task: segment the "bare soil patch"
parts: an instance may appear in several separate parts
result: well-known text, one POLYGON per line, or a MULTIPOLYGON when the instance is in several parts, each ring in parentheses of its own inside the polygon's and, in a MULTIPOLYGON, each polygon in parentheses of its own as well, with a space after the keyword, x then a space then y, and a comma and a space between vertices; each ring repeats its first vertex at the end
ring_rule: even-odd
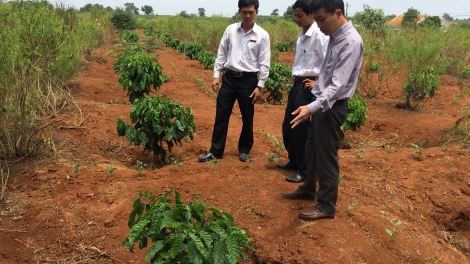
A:
MULTIPOLYGON (((96 50, 92 58, 69 84, 82 111, 63 114, 59 118, 83 121, 79 127, 57 128, 54 140, 58 150, 49 157, 18 165, 20 169, 11 178, 7 202, 0 206, 0 263, 144 263, 145 249, 132 253, 120 246, 128 234, 127 219, 138 192, 145 189, 157 196, 170 188, 178 188, 186 202, 196 195, 205 203, 213 205, 234 215, 236 224, 248 232, 256 251, 249 253, 248 263, 470 263, 470 173, 469 152, 451 132, 452 126, 461 115, 460 110, 469 103, 468 95, 456 101, 455 96, 461 92, 456 80, 444 76, 434 100, 428 100, 422 108, 416 111, 394 108, 401 98, 398 88, 384 92, 374 100, 367 100, 369 107, 368 119, 364 128, 357 132, 349 132, 345 135, 353 144, 353 148, 340 150, 341 177, 338 210, 335 219, 307 222, 298 218, 298 211, 312 202, 284 200, 281 193, 298 187, 283 180, 289 174, 268 161, 266 153, 277 153, 284 162, 287 155, 278 149, 268 134, 280 139, 285 106, 256 104, 255 109, 255 145, 250 154, 251 162, 243 163, 238 160, 237 143, 241 127, 240 110, 235 107, 231 118, 225 156, 217 163, 198 163, 196 157, 209 149, 215 112, 215 95, 209 92, 213 71, 202 69, 201 65, 168 48, 156 51, 165 75, 172 76, 157 93, 193 108, 197 130, 194 140, 174 149, 170 156, 180 161, 184 166, 171 165, 149 169, 139 175, 135 168, 136 159, 150 165, 153 158, 117 136, 115 125, 118 118, 129 121, 130 105, 126 104, 127 95, 118 85, 118 75, 113 70, 114 57, 105 54, 113 46, 105 46, 96 50), (420 155, 412 146, 412 142, 423 148, 420 155), (397 237, 390 237, 385 229, 396 231, 397 237), (401 221, 402 225, 394 228, 393 221, 401 221), (117 168, 111 175, 108 170, 111 166, 117 168)), ((293 53, 280 55, 279 60, 292 64, 293 53)))

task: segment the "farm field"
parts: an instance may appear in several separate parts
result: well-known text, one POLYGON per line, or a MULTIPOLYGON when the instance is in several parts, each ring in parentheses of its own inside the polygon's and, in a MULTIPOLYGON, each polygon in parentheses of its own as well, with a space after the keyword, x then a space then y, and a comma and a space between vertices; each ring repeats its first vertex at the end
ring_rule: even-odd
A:
MULTIPOLYGON (((62 127, 57 121, 52 155, 49 159, 35 160, 19 169, 11 179, 11 188, 0 216, 1 263, 144 263, 145 250, 136 249, 134 254, 120 246, 129 233, 127 220, 138 191, 145 190, 157 195, 176 187, 186 203, 196 194, 202 201, 232 214, 235 218, 235 224, 246 230, 256 251, 247 253, 247 263, 470 263, 470 175, 469 150, 463 147, 459 136, 452 133, 452 125, 462 116, 461 109, 469 104, 468 96, 455 97, 462 93, 460 80, 444 75, 433 100, 427 100, 422 108, 414 111, 395 108, 402 98, 398 86, 385 90, 374 99, 367 99, 369 110, 366 125, 357 132, 346 132, 346 138, 353 143, 351 148, 340 150, 341 181, 336 219, 307 222, 298 218, 298 211, 312 202, 285 200, 281 196, 284 191, 293 190, 298 186, 283 180, 290 172, 279 170, 274 162, 269 162, 267 154, 276 153, 281 156, 279 162, 284 162, 287 156, 275 144, 275 140, 282 138, 281 127, 285 106, 256 104, 255 109, 255 144, 250 154, 251 162, 243 163, 238 160, 237 144, 241 123, 238 106, 233 109, 225 155, 219 162, 198 163, 196 157, 209 150, 215 111, 215 95, 209 92, 212 78, 212 70, 203 70, 199 62, 186 59, 183 54, 169 48, 155 51, 165 75, 171 77, 156 93, 193 108, 197 129, 194 140, 174 149, 170 156, 181 163, 154 168, 151 157, 116 134, 116 119, 121 118, 128 122, 131 105, 126 104, 128 96, 118 85, 118 74, 113 71, 114 57, 106 54, 113 46, 103 46, 94 52, 77 76, 68 83, 80 108, 54 118, 74 121, 78 126, 62 127), (148 164, 149 168, 139 173, 135 168, 136 160, 148 164)), ((293 53, 282 53, 278 59, 287 65, 293 63, 293 53)))

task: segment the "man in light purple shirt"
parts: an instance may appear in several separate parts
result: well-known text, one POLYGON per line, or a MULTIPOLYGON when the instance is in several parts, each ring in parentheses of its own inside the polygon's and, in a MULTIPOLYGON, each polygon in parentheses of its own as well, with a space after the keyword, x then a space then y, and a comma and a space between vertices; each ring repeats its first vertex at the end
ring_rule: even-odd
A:
POLYGON ((344 2, 340 0, 313 0, 313 6, 314 18, 322 32, 330 38, 325 60, 322 65, 319 78, 311 92, 317 99, 310 104, 302 106, 292 113, 297 116, 290 122, 293 128, 310 118, 312 119, 305 150, 307 169, 304 183, 292 192, 284 192, 283 197, 287 199, 304 199, 313 200, 317 198, 316 206, 305 208, 299 211, 300 218, 308 220, 315 220, 323 218, 334 218, 336 210, 336 204, 338 196, 339 173, 338 156, 340 127, 345 121, 348 111, 348 100, 354 95, 360 70, 362 65, 363 49, 362 38, 353 26, 344 16, 344 2), (316 187, 316 181, 320 183, 317 191, 316 187))

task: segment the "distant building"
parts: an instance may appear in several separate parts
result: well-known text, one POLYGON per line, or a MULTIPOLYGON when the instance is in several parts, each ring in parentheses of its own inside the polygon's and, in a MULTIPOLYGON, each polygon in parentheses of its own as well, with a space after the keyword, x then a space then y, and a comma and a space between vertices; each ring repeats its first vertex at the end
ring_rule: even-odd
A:
MULTIPOLYGON (((401 24, 404 17, 404 14, 399 14, 401 15, 398 15, 393 19, 387 22, 386 25, 393 28, 397 28, 401 27, 401 24)), ((441 26, 443 29, 447 29, 452 23, 441 17, 440 18, 441 22, 441 26)), ((417 24, 418 24, 424 21, 427 15, 421 14, 418 15, 417 24)))

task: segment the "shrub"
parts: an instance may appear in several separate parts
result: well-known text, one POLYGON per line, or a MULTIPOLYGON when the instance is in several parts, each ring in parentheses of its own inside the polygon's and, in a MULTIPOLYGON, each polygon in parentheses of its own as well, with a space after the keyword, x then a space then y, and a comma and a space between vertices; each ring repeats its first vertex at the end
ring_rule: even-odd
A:
POLYGON ((265 102, 279 103, 283 103, 283 95, 281 91, 287 84, 287 82, 291 75, 291 70, 282 63, 272 63, 270 67, 269 76, 268 80, 267 80, 264 88, 265 92, 269 92, 269 94, 265 100, 265 102))
POLYGON ((414 109, 418 108, 425 100, 427 95, 432 99, 438 88, 439 84, 440 76, 444 73, 436 67, 425 67, 422 71, 418 72, 410 73, 407 78, 405 84, 402 89, 406 96, 405 105, 400 104, 397 106, 404 107, 414 109))
POLYGON ((127 140, 137 146, 143 145, 145 150, 153 151, 154 158, 162 163, 167 164, 170 162, 163 147, 163 141, 167 144, 168 151, 171 152, 174 144, 181 144, 181 140, 189 138, 193 140, 193 133, 196 129, 194 122, 194 115, 190 107, 184 110, 181 104, 174 104, 171 100, 163 98, 159 96, 149 96, 135 101, 130 114, 132 125, 127 125, 119 118, 117 122, 117 128, 118 136, 126 136, 127 140))
POLYGON ((123 64, 126 60, 127 57, 132 55, 139 54, 143 53, 143 49, 138 45, 130 45, 130 46, 123 50, 119 57, 115 60, 114 67, 113 67, 116 72, 122 72, 124 64, 123 64))
POLYGON ((363 98, 358 98, 355 96, 348 101, 348 113, 345 121, 341 127, 341 138, 345 138, 344 137, 343 131, 350 130, 355 131, 359 128, 364 125, 367 119, 366 113, 368 112, 367 103, 363 98))
POLYGON ((204 51, 199 52, 197 56, 197 60, 202 64, 204 65, 204 69, 213 69, 215 64, 216 56, 213 52, 202 50, 204 51))
POLYGON ((290 45, 288 42, 279 42, 275 44, 275 48, 280 52, 287 52, 290 45))
POLYGON ((111 21, 116 28, 121 29, 125 29, 132 30, 136 28, 136 21, 135 16, 121 8, 117 8, 112 12, 111 17, 111 21))
POLYGON ((161 66, 157 61, 155 64, 153 59, 150 55, 139 53, 135 53, 124 57, 122 61, 120 69, 121 75, 119 79, 119 86, 125 90, 128 89, 129 100, 132 104, 137 99, 143 98, 145 94, 149 95, 151 85, 154 89, 158 89, 163 83, 164 79, 161 66))
POLYGON ((191 59, 197 59, 197 56, 203 49, 201 45, 197 43, 193 42, 185 44, 184 48, 184 52, 185 56, 191 59))
POLYGON ((123 30, 119 33, 120 39, 121 37, 121 42, 126 43, 137 43, 139 37, 138 33, 132 31, 127 29, 123 30))
POLYGON ((129 217, 128 225, 131 230, 122 245, 129 248, 133 253, 134 243, 139 242, 139 249, 147 247, 149 238, 153 242, 144 259, 153 263, 238 263, 239 256, 246 260, 241 248, 253 249, 249 243, 249 239, 243 229, 233 225, 233 216, 214 207, 201 203, 199 197, 194 197, 195 201, 184 205, 179 191, 169 190, 159 197, 155 197, 146 191, 141 191, 133 204, 133 210, 129 217), (174 201, 167 199, 170 193, 174 195, 174 201))

